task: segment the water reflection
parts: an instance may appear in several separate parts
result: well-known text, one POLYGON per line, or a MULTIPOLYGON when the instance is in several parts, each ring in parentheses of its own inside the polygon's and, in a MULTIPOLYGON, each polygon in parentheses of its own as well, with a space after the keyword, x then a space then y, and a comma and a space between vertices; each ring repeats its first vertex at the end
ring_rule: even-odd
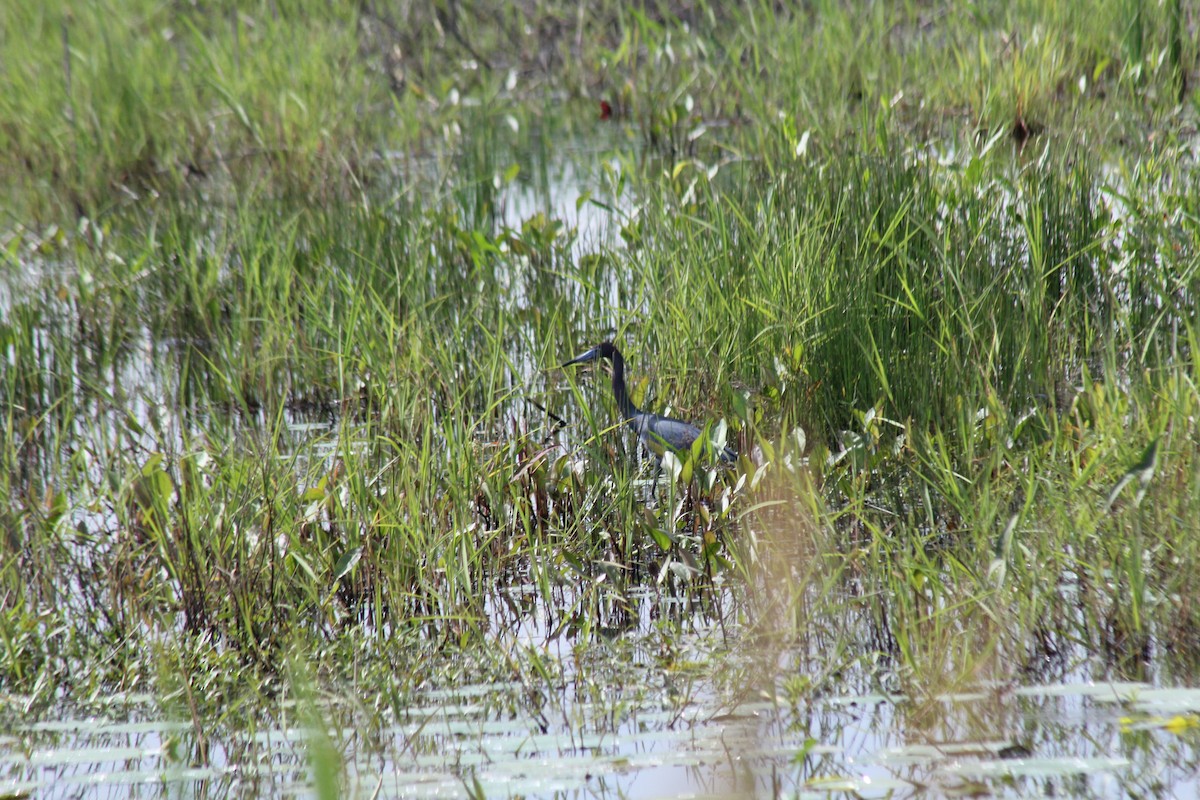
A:
MULTIPOLYGON (((904 697, 827 696, 797 709, 773 698, 728 706, 703 679, 686 694, 671 693, 678 669, 655 658, 645 629, 629 634, 612 647, 591 647, 586 679, 577 668, 575 652, 542 630, 520 634, 528 655, 547 660, 562 683, 531 692, 527 681, 432 688, 413 693, 401 715, 383 724, 357 717, 352 696, 323 705, 328 735, 342 760, 344 796, 465 797, 471 796, 602 797, 841 795, 872 797, 975 796, 1026 797, 1196 796, 1200 785, 1195 723, 1162 724, 1165 715, 1193 713, 1200 692, 1139 685, 1083 683, 1013 687, 983 686, 972 692, 918 702, 904 697), (922 728, 910 724, 912 714, 936 711, 937 722, 922 728), (573 681, 595 682, 602 673, 610 682, 585 692, 573 681)), ((7 796, 230 796, 312 794, 312 729, 293 723, 252 732, 209 734, 206 765, 194 766, 195 730, 191 722, 159 720, 147 699, 114 698, 107 708, 84 719, 13 726, 0 740, 0 794, 7 796)), ((682 638, 696 657, 712 657, 715 629, 699 629, 682 638)), ((294 718, 290 702, 279 709, 281 718, 294 718)), ((18 699, 5 698, 6 717, 18 699)))

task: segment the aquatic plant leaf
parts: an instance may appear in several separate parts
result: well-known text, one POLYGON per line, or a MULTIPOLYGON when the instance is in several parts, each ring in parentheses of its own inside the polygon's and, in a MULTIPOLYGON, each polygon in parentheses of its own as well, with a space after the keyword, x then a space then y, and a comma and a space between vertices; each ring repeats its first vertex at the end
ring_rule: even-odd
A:
POLYGON ((650 527, 650 533, 655 542, 662 551, 666 552, 671 549, 672 539, 668 533, 656 527, 650 527))
POLYGON ((1121 492, 1135 479, 1139 482, 1139 487, 1134 499, 1134 507, 1139 506, 1153 477, 1156 468, 1159 437, 1155 437, 1149 444, 1137 463, 1126 472, 1110 492, 1107 501, 1106 510, 1110 510, 1121 492))
POLYGON ((362 546, 357 546, 345 551, 339 559, 335 566, 333 580, 335 582, 339 580, 352 571, 359 561, 362 553, 362 546))
MULTIPOLYGON (((685 465, 675 453, 667 449, 663 454, 662 461, 662 467, 664 471, 668 473, 673 481, 678 481, 681 475, 684 471, 685 465)), ((690 477, 690 469, 687 476, 690 477)))
POLYGON ((996 587, 1002 585, 1006 576, 1008 560, 1011 554, 1013 533, 1016 528, 1020 515, 1014 513, 1010 518, 996 545, 993 558, 989 564, 987 572, 988 577, 996 587))
POLYGON ((1081 757, 1063 756, 1065 757, 1003 759, 990 761, 966 762, 947 767, 946 771, 951 774, 977 778, 996 777, 1048 777, 1063 776, 1121 769, 1131 764, 1127 759, 1116 757, 1081 757))

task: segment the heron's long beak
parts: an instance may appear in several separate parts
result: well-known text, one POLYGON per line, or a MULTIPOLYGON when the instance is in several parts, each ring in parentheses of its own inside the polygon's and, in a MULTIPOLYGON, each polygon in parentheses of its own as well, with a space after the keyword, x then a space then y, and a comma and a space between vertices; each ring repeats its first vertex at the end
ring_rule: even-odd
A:
POLYGON ((571 365, 582 363, 594 360, 599 356, 599 347, 595 347, 569 361, 562 364, 560 368, 564 368, 571 365))

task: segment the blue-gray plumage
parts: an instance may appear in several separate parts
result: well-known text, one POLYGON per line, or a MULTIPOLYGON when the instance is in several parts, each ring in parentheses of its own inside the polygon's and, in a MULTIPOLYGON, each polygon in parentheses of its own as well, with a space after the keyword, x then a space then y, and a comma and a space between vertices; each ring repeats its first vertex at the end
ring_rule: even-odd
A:
MULTIPOLYGON (((640 410, 629 397, 625 382, 625 364, 622 354, 612 342, 605 341, 562 365, 563 367, 607 358, 613 362, 612 390, 622 417, 643 443, 655 456, 660 464, 663 455, 669 448, 685 461, 695 440, 702 434, 702 429, 692 423, 640 410)), ((732 463, 737 459, 737 452, 732 448, 726 445, 719 454, 721 462, 732 463)))

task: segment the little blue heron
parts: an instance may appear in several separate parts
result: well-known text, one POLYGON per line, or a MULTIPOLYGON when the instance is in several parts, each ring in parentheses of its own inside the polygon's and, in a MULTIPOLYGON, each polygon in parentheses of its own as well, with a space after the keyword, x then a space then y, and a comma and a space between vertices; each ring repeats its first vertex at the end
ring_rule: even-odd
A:
MULTIPOLYGON (((686 459, 694 442, 703 433, 701 428, 689 422, 643 411, 638 408, 628 396, 625 380, 625 368, 624 359, 618 348, 611 341, 605 341, 562 365, 562 367, 608 358, 613 363, 612 390, 622 417, 649 451, 654 453, 660 466, 663 454, 669 450, 686 459)), ((732 463, 737 459, 737 452, 732 448, 726 445, 718 456, 723 463, 732 463)))

